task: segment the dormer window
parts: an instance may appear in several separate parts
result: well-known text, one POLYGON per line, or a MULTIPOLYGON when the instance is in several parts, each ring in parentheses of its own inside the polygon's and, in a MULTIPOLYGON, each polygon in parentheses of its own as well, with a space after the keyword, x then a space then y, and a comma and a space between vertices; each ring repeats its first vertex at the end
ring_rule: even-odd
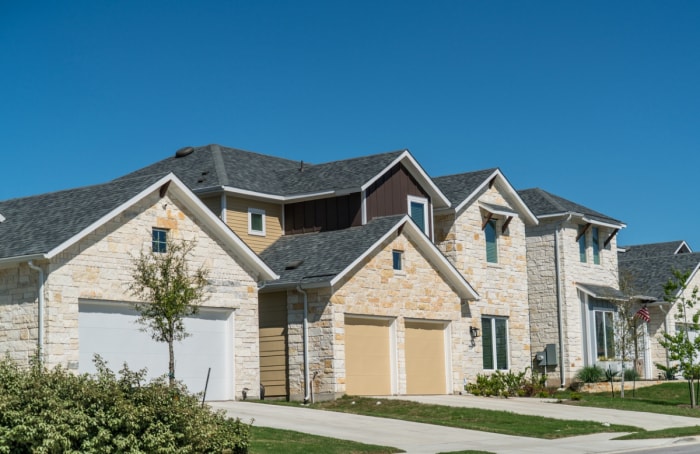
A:
POLYGON ((152 228, 152 252, 157 253, 167 253, 167 236, 168 230, 160 228, 152 228))
POLYGON ((248 223, 249 229, 248 233, 252 235, 262 236, 266 236, 265 223, 265 210, 258 209, 254 208, 248 208, 248 223))

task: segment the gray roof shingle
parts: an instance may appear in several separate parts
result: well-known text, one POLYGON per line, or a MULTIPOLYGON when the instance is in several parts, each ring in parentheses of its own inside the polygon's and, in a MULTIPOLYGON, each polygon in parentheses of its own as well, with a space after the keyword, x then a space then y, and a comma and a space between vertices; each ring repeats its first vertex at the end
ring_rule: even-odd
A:
POLYGON ((173 173, 194 191, 201 189, 228 186, 264 194, 277 195, 295 195, 330 190, 358 188, 377 174, 405 151, 403 150, 319 164, 310 164, 261 154, 217 145, 209 145, 195 148, 193 152, 183 157, 170 157, 131 173, 122 178, 152 174, 173 173))
POLYGON ((390 216, 371 220, 365 225, 341 230, 285 236, 282 237, 259 255, 280 278, 275 284, 288 285, 300 283, 328 282, 344 270, 378 241, 398 223, 405 216, 390 216), (294 262, 301 262, 298 266, 288 270, 294 262))
POLYGON ((459 205, 463 201, 479 187, 484 182, 486 178, 493 174, 498 168, 491 168, 482 170, 433 178, 434 182, 450 201, 453 206, 459 205))
POLYGON ((621 246, 619 247, 625 251, 618 253, 618 260, 634 260, 638 259, 672 255, 678 253, 684 253, 691 252, 684 241, 680 240, 679 241, 675 241, 637 245, 625 246, 621 246))
POLYGON ((0 259, 45 254, 71 238, 119 206, 132 198, 164 176, 155 174, 109 182, 104 184, 78 188, 22 198, 12 199, 0 202, 0 211, 6 219, 0 225, 0 259))
POLYGON ((693 272, 700 264, 700 253, 684 253, 672 255, 658 256, 644 258, 619 260, 619 270, 621 278, 629 280, 629 284, 633 293, 639 295, 651 296, 659 300, 663 300, 664 296, 664 286, 673 276, 673 271, 677 270, 681 272, 693 272))
POLYGON ((576 203, 550 193, 539 188, 530 188, 532 189, 519 190, 518 193, 522 199, 528 206, 533 213, 538 217, 549 215, 567 213, 575 213, 582 214, 594 220, 602 222, 622 225, 623 223, 618 220, 576 203))

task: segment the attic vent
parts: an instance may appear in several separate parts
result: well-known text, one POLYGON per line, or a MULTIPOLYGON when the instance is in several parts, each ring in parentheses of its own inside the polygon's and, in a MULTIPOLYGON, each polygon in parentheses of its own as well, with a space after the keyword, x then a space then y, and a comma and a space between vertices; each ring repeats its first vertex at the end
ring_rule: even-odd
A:
POLYGON ((185 157, 186 156, 190 154, 195 150, 192 146, 188 146, 180 149, 176 151, 175 156, 177 158, 185 157))
POLYGON ((285 266, 285 270, 293 270, 297 268, 302 264, 303 264, 304 260, 297 260, 295 261, 290 262, 285 266))

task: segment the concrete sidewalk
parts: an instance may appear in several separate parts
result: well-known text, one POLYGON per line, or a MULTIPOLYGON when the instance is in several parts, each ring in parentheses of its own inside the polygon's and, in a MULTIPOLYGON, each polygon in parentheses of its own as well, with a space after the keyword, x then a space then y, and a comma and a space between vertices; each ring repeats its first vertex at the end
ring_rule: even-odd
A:
MULTIPOLYGON (((610 440, 620 434, 606 433, 552 440, 504 435, 396 420, 309 409, 304 407, 290 407, 238 401, 209 402, 212 408, 225 410, 230 417, 237 417, 246 422, 254 419, 254 425, 295 431, 328 437, 357 441, 363 443, 395 447, 410 453, 423 454, 464 450, 481 450, 499 453, 558 453, 565 452, 573 454, 618 452, 635 449, 670 447, 680 441, 672 439, 615 441, 610 440)), ((466 396, 434 396, 426 399, 446 397, 458 402, 466 396)), ((689 439, 680 442, 694 442, 697 440, 689 439)), ((565 419, 592 419, 584 417, 565 419)), ((538 402, 539 405, 556 405, 538 402)), ((572 407, 580 411, 582 407, 572 407)), ((411 400, 417 400, 413 395, 411 400)))

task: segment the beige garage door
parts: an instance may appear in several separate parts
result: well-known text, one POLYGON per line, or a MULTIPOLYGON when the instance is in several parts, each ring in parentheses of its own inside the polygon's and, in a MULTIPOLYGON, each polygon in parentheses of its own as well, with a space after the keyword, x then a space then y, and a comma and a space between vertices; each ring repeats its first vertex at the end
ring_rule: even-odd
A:
POLYGON ((382 320, 346 317, 345 322, 346 387, 346 395, 388 395, 392 393, 391 384, 390 320, 382 320))
POLYGON ((445 327, 443 323, 417 321, 406 321, 406 340, 405 349, 406 353, 407 387, 407 394, 446 394, 445 357, 445 327))
POLYGON ((286 292, 270 294, 259 294, 259 330, 260 352, 260 370, 261 382, 265 387, 265 397, 287 397, 288 392, 287 379, 287 313, 286 292))

